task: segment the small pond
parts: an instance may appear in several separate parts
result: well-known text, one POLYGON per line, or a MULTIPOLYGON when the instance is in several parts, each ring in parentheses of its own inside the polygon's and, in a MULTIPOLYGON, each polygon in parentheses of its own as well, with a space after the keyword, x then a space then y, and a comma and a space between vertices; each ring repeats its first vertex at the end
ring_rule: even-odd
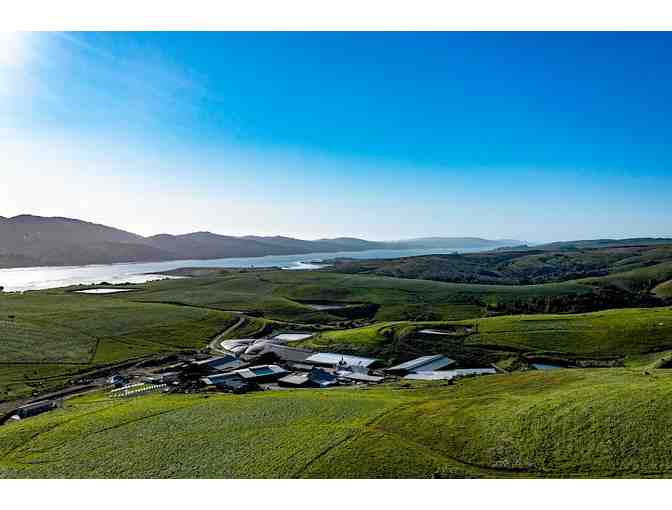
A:
POLYGON ((566 368, 561 366, 548 364, 540 363, 532 363, 531 366, 539 370, 549 370, 566 368))
POLYGON ((314 310, 322 311, 329 310, 336 310, 346 308, 346 306, 345 305, 333 304, 318 304, 304 303, 304 305, 314 310))
POLYGON ((284 334, 279 334, 273 337, 272 336, 272 340, 282 342, 298 341, 303 340, 309 338, 314 335, 310 333, 282 333, 284 334))
POLYGON ((75 291, 76 293, 91 294, 109 294, 125 292, 129 292, 135 290, 135 289, 108 288, 96 288, 94 289, 90 289, 75 291))

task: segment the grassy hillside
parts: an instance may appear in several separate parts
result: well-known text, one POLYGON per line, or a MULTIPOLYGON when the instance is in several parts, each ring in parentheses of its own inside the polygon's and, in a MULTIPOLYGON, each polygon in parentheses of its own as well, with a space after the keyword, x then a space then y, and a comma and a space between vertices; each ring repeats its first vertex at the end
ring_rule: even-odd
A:
MULTIPOLYGON (((161 234, 149 237, 144 237, 107 226, 74 219, 58 217, 46 217, 24 214, 10 218, 0 217, 0 268, 16 267, 100 264, 147 261, 209 259, 236 257, 258 257, 270 255, 280 255, 369 250, 374 249, 403 249, 413 247, 430 247, 418 242, 378 242, 346 237, 310 241, 278 236, 268 237, 252 236, 236 237, 220 235, 209 232, 196 232, 180 235, 161 234)), ((488 246, 500 246, 502 244, 481 239, 479 245, 488 246)), ((438 245, 455 243, 459 239, 448 239, 438 245)), ((456 244, 461 247, 468 245, 456 244)))
MULTIPOLYGON (((392 359, 440 350, 462 353, 474 362, 498 360, 507 353, 554 351, 577 356, 624 356, 671 348, 665 328, 645 326, 616 312, 599 322, 593 318, 539 317, 534 321, 535 333, 520 329, 531 320, 518 318, 473 322, 485 315, 523 309, 534 312, 558 307, 569 310, 577 301, 593 303, 595 282, 588 281, 522 286, 463 284, 315 271, 309 272, 266 270, 199 273, 198 277, 153 282, 137 287, 135 292, 103 296, 77 294, 63 289, 16 294, 0 294, 0 332, 3 342, 0 363, 0 401, 61 384, 71 374, 94 367, 163 352, 200 347, 237 320, 230 311, 242 311, 260 318, 247 321, 235 335, 259 333, 271 320, 346 328, 356 324, 377 321, 363 336, 355 330, 325 334, 314 342, 316 347, 372 353, 392 359), (389 321, 462 321, 478 324, 479 335, 453 337, 447 345, 443 338, 414 338, 413 328, 380 333, 389 321), (336 303, 349 306, 342 310, 315 310, 310 303, 336 303), (42 366, 60 367, 54 371, 42 371, 42 366), (517 324, 511 332, 509 320, 517 324), (501 324, 498 330, 487 330, 501 324)), ((653 277, 645 273, 660 271, 660 265, 618 274, 619 281, 611 283, 635 291, 653 277)), ((649 317, 649 311, 633 312, 637 317, 649 317)))
POLYGON ((521 286, 461 284, 360 275, 348 275, 317 271, 279 271, 268 271, 225 273, 189 279, 155 282, 144 291, 128 296, 115 296, 114 299, 130 299, 142 301, 170 302, 228 310, 237 310, 260 314, 272 319, 319 323, 344 319, 335 311, 315 311, 306 302, 332 302, 344 304, 374 304, 373 314, 363 313, 362 318, 380 320, 452 320, 483 316, 486 306, 496 307, 523 302, 568 296, 592 296, 591 286, 570 282, 557 284, 521 286))
POLYGON ((663 275, 672 276, 672 244, 664 245, 653 244, 645 246, 623 246, 566 250, 534 249, 515 251, 496 251, 476 253, 420 256, 399 258, 356 261, 338 261, 332 270, 350 274, 371 274, 404 278, 411 278, 450 282, 519 285, 548 283, 611 275, 667 263, 659 268, 659 274, 647 273, 655 280, 663 275))
POLYGON ((672 275, 672 261, 668 261, 634 269, 630 269, 630 266, 621 266, 624 271, 599 278, 590 278, 579 281, 586 284, 603 287, 611 286, 628 292, 637 293, 642 293, 652 291, 656 288, 656 286, 671 279, 672 275))
POLYGON ((12 218, 0 218, 0 268, 54 265, 79 265, 96 263, 100 264, 127 261, 145 261, 164 260, 171 257, 170 253, 149 245, 143 237, 117 229, 80 220, 58 217, 43 217, 31 215, 20 215, 12 218))
POLYGON ((639 354, 672 348, 672 308, 662 308, 613 310, 583 314, 493 317, 476 321, 476 332, 465 341, 470 345, 506 347, 528 351, 541 351, 565 353, 581 356, 623 356, 629 354, 639 354))
POLYGON ((655 376, 615 369, 563 370, 551 372, 535 372, 510 376, 493 376, 465 381, 457 386, 453 397, 428 400, 420 405, 401 410, 399 414, 382 421, 379 427, 386 432, 403 437, 412 437, 416 443, 430 445, 436 453, 456 458, 468 465, 467 473, 477 467, 486 469, 480 473, 484 476, 611 477, 669 477, 672 470, 668 432, 672 419, 672 411, 668 404, 672 381, 667 371, 655 376))
POLYGON ((215 335, 237 321, 233 315, 226 312, 165 304, 143 303, 112 299, 107 296, 84 295, 60 292, 36 292, 21 294, 0 294, 0 336, 2 343, 0 354, 0 401, 28 393, 34 389, 60 384, 70 374, 98 366, 153 354, 203 346, 215 335))
POLYGON ((99 396, 79 397, 66 402, 67 408, 0 428, 0 478, 66 477, 183 478, 396 477, 669 477, 672 473, 672 409, 668 404, 672 381, 666 370, 654 375, 623 369, 566 370, 487 376, 460 381, 456 385, 419 384, 414 387, 390 386, 364 390, 297 390, 238 396, 224 395, 156 395, 116 403, 99 396))
POLYGON ((534 247, 537 249, 554 250, 573 251, 583 249, 609 248, 666 245, 672 245, 672 238, 656 237, 645 237, 641 238, 607 239, 578 240, 570 241, 560 241, 549 243, 534 247))
POLYGON ((309 347, 383 356, 395 359, 430 353, 442 353, 466 361, 494 362, 510 356, 548 356, 571 362, 578 358, 597 359, 619 359, 672 349, 672 307, 643 309, 623 309, 581 314, 551 315, 547 314, 493 317, 455 322, 393 322, 346 330, 324 332, 300 344, 309 347), (448 335, 424 335, 419 332, 425 328, 445 329, 453 332, 448 335))
POLYGON ((328 333, 310 342, 313 347, 377 354, 391 360, 439 351, 462 357, 468 364, 497 361, 508 356, 518 356, 523 350, 534 352, 552 351, 574 356, 620 357, 670 348, 667 328, 671 321, 664 318, 665 327, 649 325, 650 311, 626 312, 613 312, 601 321, 595 317, 546 316, 476 321, 493 310, 517 309, 525 302, 542 308, 547 300, 591 299, 592 291, 589 284, 573 282, 530 286, 503 286, 462 284, 322 272, 262 271, 216 272, 198 277, 147 283, 133 292, 102 296, 77 294, 62 289, 16 294, 0 294, 0 334, 4 343, 0 358, 0 401, 61 385, 73 375, 94 367, 163 352, 200 347, 237 320, 236 310, 261 317, 247 320, 233 335, 259 334, 274 321, 350 327, 354 321, 379 322, 367 329, 328 333), (461 321, 478 326, 478 334, 416 338, 414 325, 387 327, 387 322, 461 321), (311 302, 352 305, 342 311, 311 309, 311 302), (535 332, 524 326, 533 320, 535 332))
POLYGON ((0 477, 213 477, 299 477, 322 453, 355 435, 368 422, 390 410, 405 399, 389 392, 344 390, 323 392, 271 392, 240 396, 215 395, 210 397, 181 395, 149 397, 119 403, 89 398, 73 399, 66 409, 19 424, 0 428, 0 477))
POLYGON ((668 299, 672 299, 672 279, 669 280, 658 285, 654 288, 653 292, 661 298, 668 299))

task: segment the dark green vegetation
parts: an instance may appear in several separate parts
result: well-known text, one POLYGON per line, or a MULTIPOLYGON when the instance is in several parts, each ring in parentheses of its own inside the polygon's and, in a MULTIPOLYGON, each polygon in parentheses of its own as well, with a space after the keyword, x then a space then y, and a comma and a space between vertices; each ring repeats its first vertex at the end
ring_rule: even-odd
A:
POLYGON ((454 385, 428 384, 387 386, 365 390, 297 390, 240 396, 222 395, 160 395, 113 402, 95 394, 66 401, 66 408, 0 428, 0 478, 61 477, 185 478, 256 477, 667 477, 672 475, 672 409, 669 400, 672 389, 672 376, 666 369, 649 376, 638 370, 594 369, 495 375, 463 380, 454 385))
POLYGON ((0 294, 0 336, 2 343, 0 354, 0 401, 61 385, 75 374, 85 372, 95 368, 149 355, 203 347, 209 339, 237 321, 236 317, 226 312, 167 304, 141 303, 98 296, 77 294, 60 291, 46 291, 21 294, 0 294))
POLYGON ((570 245, 551 245, 554 249, 528 249, 516 251, 495 251, 469 254, 433 255, 382 260, 338 261, 330 271, 339 273, 441 281, 454 283, 511 285, 519 291, 532 284, 540 290, 552 285, 573 283, 582 287, 586 292, 565 291, 548 293, 536 296, 522 293, 517 299, 484 299, 480 301, 489 313, 502 314, 587 312, 601 309, 646 306, 661 306, 672 302, 672 292, 667 282, 672 281, 672 244, 661 244, 663 240, 647 245, 635 246, 577 247, 570 245))
MULTIPOLYGON (((191 270, 200 278, 175 282, 164 282, 152 287, 150 291, 134 294, 133 299, 152 300, 243 311, 274 319, 321 323, 342 319, 403 320, 445 320, 504 314, 585 312, 602 309, 664 305, 668 303, 663 283, 672 278, 672 261, 634 269, 631 264, 622 266, 628 270, 600 277, 535 285, 496 285, 457 283, 381 276, 377 274, 343 274, 338 269, 311 272, 205 270, 191 270), (334 310, 316 311, 305 304, 313 302, 346 305, 373 305, 344 313, 334 310)), ((406 260, 428 259, 421 257, 406 260)))
POLYGON ((664 308, 611 310, 584 314, 505 316, 455 322, 398 322, 380 323, 365 327, 338 331, 325 331, 299 344, 303 346, 318 349, 377 356, 397 361, 425 354, 443 353, 467 365, 481 366, 488 363, 501 363, 507 368, 518 368, 534 361, 544 361, 570 365, 584 365, 603 366, 634 364, 643 359, 642 364, 655 364, 666 350, 672 349, 672 308, 664 308), (421 333, 425 329, 444 330, 446 335, 421 333))
POLYGON ((672 274, 672 243, 664 245, 623 246, 600 248, 564 249, 530 249, 518 251, 494 251, 477 253, 421 256, 396 259, 384 259, 357 261, 351 260, 338 262, 333 270, 339 272, 413 278, 452 282, 520 285, 548 283, 590 277, 612 275, 663 264, 661 273, 672 274))
POLYGON ((242 311, 272 319, 319 324, 347 319, 396 320, 451 320, 483 316, 491 308, 514 306, 519 302, 540 302, 552 298, 592 296, 593 286, 570 282, 532 286, 458 284, 363 275, 347 275, 324 271, 219 271, 198 278, 156 282, 143 291, 124 296, 116 295, 112 299, 176 303, 227 310, 242 311), (314 310, 306 302, 351 305, 371 304, 376 306, 361 308, 361 317, 343 317, 335 310, 324 311, 314 310))
POLYGON ((646 237, 642 238, 608 239, 575 240, 573 241, 559 241, 537 246, 530 249, 561 250, 572 250, 622 247, 641 246, 668 245, 672 244, 672 239, 668 238, 653 237, 646 237))

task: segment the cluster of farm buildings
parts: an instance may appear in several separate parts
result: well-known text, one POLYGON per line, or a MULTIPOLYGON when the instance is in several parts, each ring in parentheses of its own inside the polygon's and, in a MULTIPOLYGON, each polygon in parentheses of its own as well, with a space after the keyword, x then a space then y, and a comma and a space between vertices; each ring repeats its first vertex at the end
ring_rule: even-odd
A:
MULTIPOLYGON (((278 390, 285 388, 325 388, 347 385, 368 385, 401 378, 416 380, 451 380, 458 377, 495 373, 495 368, 453 368, 457 364, 454 360, 440 354, 420 357, 395 366, 385 368, 384 360, 333 352, 321 352, 288 346, 287 342, 305 338, 310 334, 290 333, 262 339, 238 339, 222 341, 218 348, 218 355, 192 359, 168 366, 145 378, 145 383, 158 385, 166 391, 189 391, 210 390, 239 393, 262 389, 278 390)), ((126 381, 120 379, 110 381, 118 386, 117 393, 123 393, 126 381)))
MULTIPOLYGON (((105 382, 113 398, 137 396, 151 392, 185 392, 216 391, 234 393, 244 393, 257 390, 278 390, 292 388, 328 388, 340 386, 368 385, 401 379, 414 380, 440 380, 449 381, 461 377, 496 373, 494 368, 458 368, 455 360, 440 354, 419 357, 388 368, 381 359, 330 352, 321 352, 288 346, 288 342, 303 339, 311 335, 300 333, 285 333, 262 339, 238 339, 222 341, 216 348, 216 355, 199 354, 186 357, 178 357, 169 364, 162 364, 149 370, 114 373, 105 382)), ((14 419, 22 419, 51 410, 59 406, 59 402, 45 400, 31 403, 17 409, 14 419)))

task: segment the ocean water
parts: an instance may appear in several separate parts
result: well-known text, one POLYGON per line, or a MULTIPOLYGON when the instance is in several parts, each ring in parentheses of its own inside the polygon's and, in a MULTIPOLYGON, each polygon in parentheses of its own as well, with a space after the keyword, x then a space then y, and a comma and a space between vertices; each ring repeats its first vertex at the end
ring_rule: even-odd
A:
POLYGON ((339 257, 362 259, 394 258, 420 255, 483 251, 476 249, 464 248, 462 249, 444 249, 372 250, 349 252, 315 253, 292 255, 201 260, 184 260, 142 263, 124 263, 100 265, 0 269, 0 286, 4 287, 4 292, 36 290, 62 287, 80 284, 91 284, 106 282, 112 284, 127 283, 139 283, 166 278, 159 273, 183 267, 240 267, 249 268, 278 267, 289 270, 311 270, 324 267, 321 261, 339 257))

